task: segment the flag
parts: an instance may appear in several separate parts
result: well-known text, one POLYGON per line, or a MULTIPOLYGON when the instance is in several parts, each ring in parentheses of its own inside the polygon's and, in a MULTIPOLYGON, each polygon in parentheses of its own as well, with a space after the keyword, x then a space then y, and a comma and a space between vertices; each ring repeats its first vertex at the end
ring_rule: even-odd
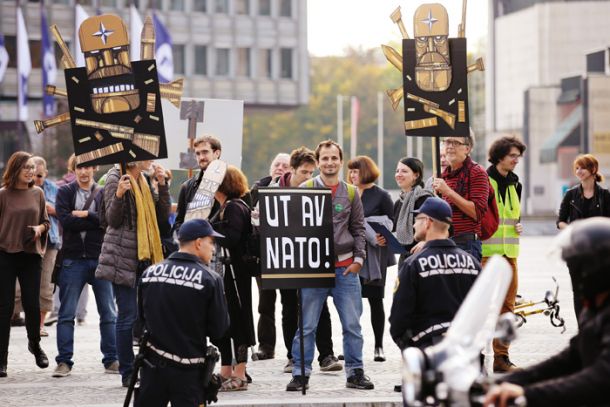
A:
POLYGON ((29 46, 28 37, 24 20, 21 8, 17 7, 17 53, 18 91, 18 121, 25 121, 28 119, 27 96, 27 88, 29 75, 32 67, 29 46))
POLYGON ((79 30, 80 26, 84 20, 86 20, 89 16, 80 4, 76 4, 75 11, 75 23, 74 48, 75 62, 78 67, 85 67, 85 59, 84 54, 81 50, 79 36, 79 30))
POLYGON ((171 38, 166 28, 156 15, 156 13, 153 13, 153 18, 155 33, 155 58, 157 63, 158 77, 160 83, 165 83, 169 82, 173 79, 174 69, 173 64, 172 43, 171 38))
POLYGON ((2 81, 8 65, 9 60, 9 56, 5 46, 4 34, 0 33, 0 84, 2 81))
POLYGON ((56 115, 56 107, 54 95, 48 95, 45 90, 47 85, 53 85, 56 83, 57 69, 53 46, 53 45, 50 39, 49 28, 44 7, 41 7, 41 50, 42 72, 43 102, 43 112, 44 116, 49 117, 56 115))
POLYGON ((138 11, 133 3, 130 7, 130 61, 136 61, 140 60, 140 55, 141 35, 143 24, 138 11))
POLYGON ((357 138, 358 126, 358 122, 360 114, 360 104, 358 98, 355 96, 351 96, 351 116, 350 121, 351 139, 350 158, 352 159, 356 156, 357 138))

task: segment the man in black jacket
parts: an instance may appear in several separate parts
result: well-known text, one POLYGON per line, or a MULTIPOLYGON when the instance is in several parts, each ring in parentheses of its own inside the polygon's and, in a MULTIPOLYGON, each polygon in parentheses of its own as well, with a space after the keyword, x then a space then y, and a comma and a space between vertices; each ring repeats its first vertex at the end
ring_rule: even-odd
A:
POLYGON ((559 354, 532 367, 517 371, 501 378, 502 385, 493 387, 487 394, 484 405, 506 407, 507 400, 524 397, 528 407, 545 406, 610 406, 610 272, 610 260, 607 255, 610 249, 610 218, 595 217, 577 222, 566 229, 557 239, 561 247, 563 259, 574 274, 575 294, 582 301, 583 309, 580 315, 580 325, 579 332, 570 342, 569 346, 559 354))
MULTIPOLYGON (((204 173, 208 166, 212 161, 220 158, 222 150, 221 141, 210 135, 204 135, 196 138, 194 144, 195 154, 199 165, 200 171, 182 184, 180 189, 175 222, 172 230, 177 232, 184 221, 188 205, 193 199, 198 188, 204 173)), ((217 211, 219 206, 215 200, 210 217, 217 211)))
POLYGON ((78 301, 82 290, 86 283, 91 285, 95 296, 100 320, 101 349, 106 373, 118 374, 119 368, 117 357, 115 329, 116 319, 116 311, 111 282, 94 278, 97 266, 104 235, 104 231, 100 225, 98 213, 102 203, 102 194, 93 177, 97 167, 85 166, 75 168, 76 180, 59 188, 56 200, 56 212, 63 229, 62 266, 58 281, 60 302, 57 330, 57 342, 58 354, 56 358, 57 366, 52 377, 64 377, 70 375, 73 364, 74 321, 78 301))
POLYGON ((407 259, 401 269, 396 283, 390 318, 390 334, 401 350, 411 346, 422 348, 438 343, 449 327, 456 313, 481 270, 480 264, 476 258, 460 248, 448 237, 452 216, 452 210, 448 203, 441 198, 431 197, 424 202, 419 210, 413 211, 416 215, 414 220, 415 240, 426 242, 421 251, 407 259))
POLYGON ((135 406, 157 407, 166 406, 169 401, 173 407, 198 406, 204 404, 205 398, 202 387, 201 370, 206 354, 207 338, 216 339, 222 338, 229 327, 229 319, 222 277, 211 270, 208 266, 214 251, 214 237, 224 237, 212 229, 207 220, 193 219, 184 223, 177 234, 181 249, 162 262, 152 266, 145 270, 140 281, 139 300, 139 317, 143 322, 149 335, 145 358, 156 367, 142 366, 140 392, 135 406))

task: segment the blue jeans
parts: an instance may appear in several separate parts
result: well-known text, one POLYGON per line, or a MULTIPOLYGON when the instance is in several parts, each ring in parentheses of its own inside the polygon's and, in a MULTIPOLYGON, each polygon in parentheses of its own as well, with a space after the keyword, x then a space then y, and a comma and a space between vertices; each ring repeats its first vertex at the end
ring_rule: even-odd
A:
MULTIPOLYGON (((301 289, 303 308, 303 331, 305 359, 305 375, 310 377, 314 353, 316 329, 322 308, 328 296, 331 295, 339 315, 343 331, 343 349, 345 360, 345 368, 346 376, 350 378, 355 368, 363 368, 362 354, 363 344, 363 338, 359 321, 362 313, 361 287, 358 275, 353 273, 343 276, 344 268, 335 268, 335 288, 307 288, 301 289)), ((298 328, 292 344, 292 353, 294 361, 293 377, 301 374, 300 366, 301 362, 300 339, 300 332, 298 328)))
POLYGON ((60 295, 60 307, 58 315, 57 340, 58 355, 55 360, 58 364, 63 362, 71 366, 73 365, 74 322, 77 306, 83 287, 87 284, 91 285, 95 296, 98 312, 100 319, 99 326, 101 338, 100 347, 103 356, 102 363, 106 366, 117 360, 117 351, 115 334, 116 312, 113 297, 112 284, 108 281, 95 278, 95 273, 98 263, 96 259, 64 259, 59 279, 60 295))
POLYGON ((122 377, 125 378, 130 375, 133 369, 134 356, 133 347, 133 338, 132 329, 137 317, 137 292, 135 287, 130 287, 121 285, 113 284, 114 293, 118 309, 118 318, 116 324, 116 329, 117 347, 119 363, 119 371, 122 377))
POLYGON ((470 254, 476 258, 480 263, 482 260, 482 244, 481 240, 471 240, 464 242, 456 243, 456 246, 470 254))

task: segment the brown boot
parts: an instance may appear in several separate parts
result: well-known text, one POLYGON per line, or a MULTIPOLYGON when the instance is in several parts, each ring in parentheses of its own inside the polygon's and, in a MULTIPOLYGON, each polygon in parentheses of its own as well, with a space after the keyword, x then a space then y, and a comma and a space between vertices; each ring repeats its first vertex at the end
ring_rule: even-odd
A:
POLYGON ((498 355, 494 357, 493 370, 494 373, 504 373, 511 372, 518 369, 517 366, 512 363, 507 355, 498 355))

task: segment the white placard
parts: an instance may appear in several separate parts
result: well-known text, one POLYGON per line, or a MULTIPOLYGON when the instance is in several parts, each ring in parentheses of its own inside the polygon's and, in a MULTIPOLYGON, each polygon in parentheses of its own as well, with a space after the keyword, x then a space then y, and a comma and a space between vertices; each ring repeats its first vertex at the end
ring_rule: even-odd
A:
MULTIPOLYGON (((209 134, 218 138, 222 144, 222 152, 221 159, 241 169, 243 129, 243 101, 237 100, 209 99, 201 98, 182 98, 182 102, 191 100, 204 102, 204 118, 203 123, 197 123, 196 135, 209 134)), ((188 120, 180 120, 180 110, 163 98, 162 105, 168 154, 168 159, 158 160, 160 164, 167 168, 174 170, 179 169, 180 153, 187 151, 188 145, 188 120)))

